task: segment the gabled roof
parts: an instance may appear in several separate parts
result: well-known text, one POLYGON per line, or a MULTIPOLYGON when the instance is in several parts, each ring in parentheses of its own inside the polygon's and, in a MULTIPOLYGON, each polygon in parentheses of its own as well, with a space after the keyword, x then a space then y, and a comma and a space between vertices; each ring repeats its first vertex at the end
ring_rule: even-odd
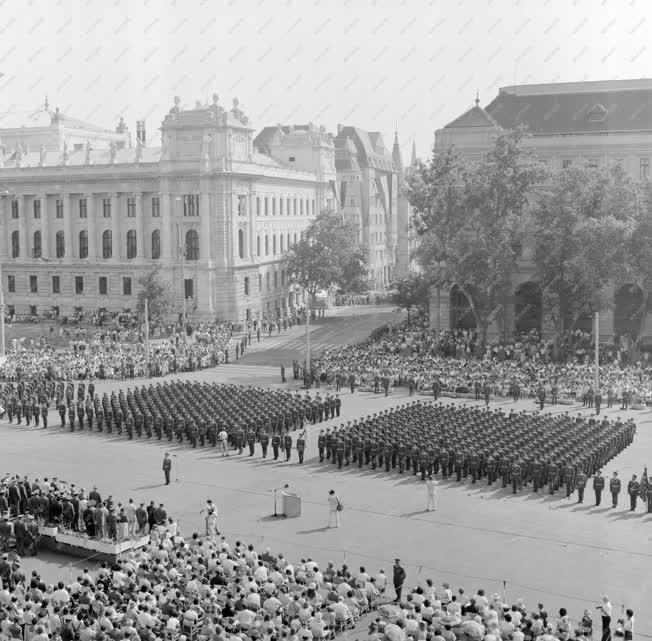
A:
POLYGON ((346 148, 350 144, 347 139, 351 140, 357 149, 359 162, 375 168, 387 171, 394 171, 395 169, 391 155, 383 146, 384 152, 376 151, 376 145, 383 140, 378 132, 373 132, 373 134, 359 128, 350 126, 344 126, 339 128, 338 134, 334 139, 334 143, 336 151, 346 148))
POLYGON ((530 94, 527 86, 502 88, 498 96, 486 107, 486 112, 503 128, 510 129, 524 124, 532 135, 626 131, 652 131, 652 86, 640 81, 628 89, 619 81, 614 83, 614 89, 609 89, 609 82, 585 84, 596 88, 593 92, 582 87, 583 83, 574 83, 560 89, 552 85, 549 92, 545 94, 545 86, 534 86, 530 94))
POLYGON ((451 122, 444 126, 445 129, 452 128, 480 127, 495 127, 499 126, 495 119, 481 107, 477 103, 476 105, 451 122))

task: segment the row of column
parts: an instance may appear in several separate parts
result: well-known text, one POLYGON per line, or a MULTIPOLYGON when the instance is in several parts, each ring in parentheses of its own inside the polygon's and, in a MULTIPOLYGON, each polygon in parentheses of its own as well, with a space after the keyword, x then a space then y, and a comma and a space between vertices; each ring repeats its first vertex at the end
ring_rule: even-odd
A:
MULTIPOLYGON (((3 218, 6 241, 0 244, 0 257, 12 258, 12 231, 19 230, 19 259, 33 258, 33 232, 41 230, 41 256, 48 259, 56 257, 55 236, 60 227, 55 221, 60 220, 64 234, 66 262, 79 258, 79 232, 85 229, 88 233, 88 261, 102 257, 102 233, 109 228, 112 233, 112 259, 126 259, 127 233, 130 229, 135 229, 137 238, 137 258, 145 258, 145 249, 150 243, 145 242, 145 234, 160 228, 161 259, 174 260, 178 259, 177 244, 183 246, 188 223, 198 222, 196 218, 183 218, 180 197, 170 193, 158 193, 160 219, 152 218, 151 228, 146 229, 142 192, 128 198, 135 198, 135 218, 127 218, 127 212, 120 210, 120 196, 116 193, 109 194, 111 209, 111 219, 103 218, 102 199, 108 196, 85 193, 87 218, 79 218, 80 224, 75 225, 72 220, 77 212, 72 211, 71 194, 65 193, 52 198, 46 195, 38 196, 23 196, 3 199, 3 218), (16 221, 11 214, 11 200, 18 200, 19 214, 16 221), (56 200, 61 200, 63 207, 63 219, 56 219, 56 200), (41 200, 40 220, 34 218, 34 200, 41 200), (181 229, 172 226, 175 219, 180 222, 181 229)), ((210 195, 204 191, 200 196, 200 256, 202 260, 209 260, 211 255, 210 195)))

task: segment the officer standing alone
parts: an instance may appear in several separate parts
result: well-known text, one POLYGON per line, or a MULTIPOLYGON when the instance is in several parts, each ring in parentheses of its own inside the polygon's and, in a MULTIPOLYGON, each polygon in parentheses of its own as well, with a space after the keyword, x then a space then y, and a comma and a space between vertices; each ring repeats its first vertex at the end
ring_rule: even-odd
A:
POLYGON ((170 458, 169 453, 165 453, 162 467, 164 472, 165 481, 165 485, 170 485, 170 478, 171 472, 172 462, 170 458))

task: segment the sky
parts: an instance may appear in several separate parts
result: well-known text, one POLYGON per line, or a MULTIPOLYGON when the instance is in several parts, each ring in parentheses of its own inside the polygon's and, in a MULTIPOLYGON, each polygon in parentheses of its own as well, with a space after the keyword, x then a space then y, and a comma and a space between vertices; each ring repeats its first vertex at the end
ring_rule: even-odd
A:
POLYGON ((334 132, 339 123, 379 132, 390 149, 397 128, 404 159, 409 158, 413 140, 420 158, 430 154, 434 132, 474 105, 477 91, 481 105, 487 105, 503 85, 636 78, 652 75, 652 19, 648 0, 619 1, 581 0, 99 0, 0 0, 0 106, 0 112, 38 108, 46 100, 69 115, 113 129, 122 115, 135 135, 135 120, 146 119, 149 145, 160 144, 159 126, 177 94, 188 108, 218 93, 221 105, 230 107, 235 96, 257 130, 269 125, 312 122, 334 132))

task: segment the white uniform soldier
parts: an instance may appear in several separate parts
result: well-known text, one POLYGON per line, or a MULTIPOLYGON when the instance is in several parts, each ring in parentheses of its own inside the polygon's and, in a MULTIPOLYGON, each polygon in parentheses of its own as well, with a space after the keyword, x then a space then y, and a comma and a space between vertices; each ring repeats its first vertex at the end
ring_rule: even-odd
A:
POLYGON ((228 434, 223 428, 218 434, 217 438, 220 452, 222 452, 222 456, 228 456, 227 447, 228 434))
POLYGON ((436 483, 430 474, 426 481, 427 495, 427 511, 435 510, 436 483))
POLYGON ((218 512, 217 508, 210 498, 206 504, 206 506, 202 509, 200 513, 206 513, 205 519, 206 535, 209 536, 219 535, 219 532, 217 528, 218 512))

